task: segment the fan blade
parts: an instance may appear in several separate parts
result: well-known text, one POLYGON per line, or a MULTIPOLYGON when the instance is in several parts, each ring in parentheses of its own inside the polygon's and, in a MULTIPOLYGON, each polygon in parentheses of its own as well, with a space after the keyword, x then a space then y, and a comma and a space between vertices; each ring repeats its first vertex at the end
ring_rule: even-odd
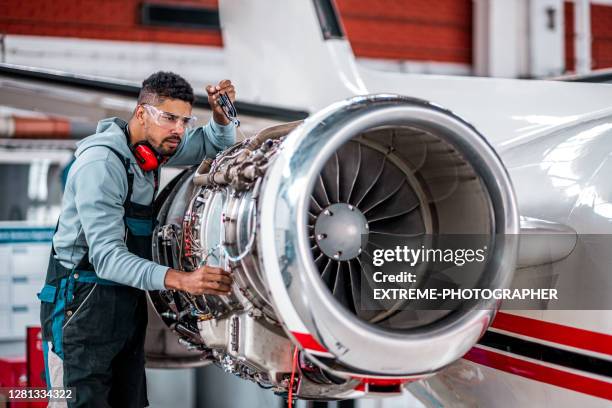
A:
POLYGON ((354 142, 348 142, 341 147, 338 152, 340 173, 339 171, 339 185, 340 187, 339 202, 349 202, 350 197, 355 183, 360 171, 361 159, 361 144, 354 142))

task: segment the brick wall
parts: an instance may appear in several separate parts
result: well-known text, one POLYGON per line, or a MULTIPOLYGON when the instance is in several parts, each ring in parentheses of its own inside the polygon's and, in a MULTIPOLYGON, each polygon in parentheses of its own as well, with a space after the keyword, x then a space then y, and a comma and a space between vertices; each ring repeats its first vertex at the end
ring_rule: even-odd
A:
MULTIPOLYGON (((450 62, 470 64, 472 59, 472 0, 337 0, 339 14, 356 55, 361 57, 450 62)), ((203 30, 148 27, 139 25, 139 6, 142 0, 0 0, 0 32, 15 34, 74 37, 95 39, 175 43, 184 44, 222 46, 221 34, 214 30, 203 30)), ((167 4, 192 4, 217 8, 217 0, 163 0, 167 4)))
MULTIPOLYGON (((12 34, 71 37, 110 40, 157 42, 165 42, 183 44, 222 46, 221 33, 217 30, 187 29, 160 27, 149 27, 140 25, 140 5, 143 0, 0 0, 0 32, 12 34)), ((217 8, 217 0, 170 0, 163 3, 196 5, 217 8)))
MULTIPOLYGON (((591 4, 592 51, 592 69, 608 68, 612 67, 612 6, 596 4, 591 4)), ((565 33, 566 69, 571 70, 575 70, 574 35, 574 4, 566 0, 564 9, 565 15, 565 33)))
POLYGON ((564 3, 565 45, 565 69, 572 72, 575 68, 574 35, 574 3, 567 1, 564 3))
POLYGON ((472 64, 472 0, 380 0, 376 1, 362 0, 337 0, 340 15, 348 38, 356 55, 363 57, 446 62, 472 64))
POLYGON ((591 7, 591 20, 593 39, 592 53, 593 63, 593 68, 607 68, 612 67, 612 6, 600 5, 593 4, 591 7))

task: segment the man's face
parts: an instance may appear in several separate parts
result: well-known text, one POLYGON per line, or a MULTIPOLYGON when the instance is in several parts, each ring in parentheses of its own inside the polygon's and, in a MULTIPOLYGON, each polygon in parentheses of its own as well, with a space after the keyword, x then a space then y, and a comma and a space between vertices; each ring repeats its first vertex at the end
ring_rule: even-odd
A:
POLYGON ((192 111, 192 106, 187 102, 176 99, 165 99, 163 102, 154 106, 150 105, 143 105, 139 106, 140 114, 143 121, 145 139, 163 156, 171 156, 176 150, 186 130, 185 118, 191 117, 192 111))

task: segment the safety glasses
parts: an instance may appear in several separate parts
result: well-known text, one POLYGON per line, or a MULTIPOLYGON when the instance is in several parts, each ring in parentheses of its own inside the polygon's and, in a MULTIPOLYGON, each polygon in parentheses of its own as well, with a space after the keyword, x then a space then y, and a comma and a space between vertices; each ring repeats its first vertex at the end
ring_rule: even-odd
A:
POLYGON ((168 112, 160 110, 153 106, 148 104, 141 104, 153 119, 158 126, 168 129, 173 129, 178 125, 176 124, 181 124, 184 129, 191 129, 195 127, 197 119, 195 116, 185 117, 181 116, 168 112))

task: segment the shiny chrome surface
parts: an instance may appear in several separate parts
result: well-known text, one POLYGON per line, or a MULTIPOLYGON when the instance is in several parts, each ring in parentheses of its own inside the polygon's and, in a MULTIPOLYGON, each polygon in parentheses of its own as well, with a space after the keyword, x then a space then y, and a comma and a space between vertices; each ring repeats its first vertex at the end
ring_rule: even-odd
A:
MULTIPOLYGON (((350 204, 337 202, 333 204, 329 203, 325 208, 321 207, 317 202, 313 202, 315 207, 319 209, 318 215, 315 221, 309 225, 309 230, 314 232, 312 239, 316 246, 311 247, 312 251, 317 250, 319 254, 315 259, 315 263, 320 259, 333 259, 337 261, 346 261, 357 258, 362 251, 368 239, 369 231, 368 221, 361 211, 350 204)), ((327 261, 325 269, 327 269, 327 261)))
MULTIPOLYGON (((486 305, 472 305, 467 311, 451 314, 426 328, 400 333, 386 331, 358 319, 349 311, 340 307, 320 277, 310 251, 311 245, 307 229, 310 195, 325 164, 343 144, 362 133, 383 127, 418 129, 451 146, 471 165, 478 178, 467 178, 466 189, 482 186, 481 191, 471 195, 481 202, 452 202, 453 209, 447 208, 451 191, 459 191, 460 170, 451 167, 450 171, 457 176, 453 182, 437 184, 430 198, 438 210, 442 230, 469 233, 491 233, 515 237, 518 232, 518 215, 511 183, 498 157, 482 137, 471 127, 449 112, 421 101, 390 95, 379 95, 371 97, 359 97, 333 105, 313 116, 286 138, 282 155, 275 161, 262 188, 261 220, 259 240, 266 282, 274 296, 275 310, 290 331, 311 333, 334 357, 334 368, 340 372, 348 367, 366 373, 383 373, 390 376, 412 375, 433 372, 463 355, 487 328, 495 309, 486 305), (462 219, 452 218, 453 211, 463 215, 462 219), (492 218, 483 217, 483 211, 492 218), (263 244, 273 242, 275 246, 263 244)), ((490 271, 490 284, 496 287, 508 287, 516 260, 516 241, 504 247, 496 245, 493 251, 495 263, 490 271)), ((426 173, 426 164, 421 170, 426 173)))
MULTIPOLYGON (((280 145, 278 140, 296 125, 282 125, 264 131, 252 138, 236 145, 218 156, 214 161, 205 160, 197 170, 185 172, 162 200, 158 216, 159 224, 155 231, 157 239, 153 246, 155 260, 178 269, 191 270, 205 264, 231 269, 235 282, 232 294, 228 296, 194 296, 184 292, 167 290, 149 293, 159 317, 179 336, 188 356, 197 355, 191 360, 175 358, 177 364, 192 366, 203 362, 216 364, 226 371, 280 393, 287 392, 292 366, 291 359, 293 344, 286 335, 270 305, 270 296, 262 280, 254 241, 257 225, 256 205, 260 182, 259 172, 266 168, 266 161, 277 154, 280 145)), ((343 392, 353 382, 342 379, 337 383, 321 388, 319 383, 304 377, 301 382, 304 386, 297 395, 303 398, 333 398, 343 392)))
POLYGON ((184 344, 225 370, 279 392, 287 392, 292 347, 300 347, 300 388, 295 391, 300 398, 346 398, 364 395, 355 391, 355 376, 404 379, 430 375, 461 357, 488 327, 497 307, 493 302, 465 302, 456 310, 414 310, 404 301, 397 301, 389 308, 372 308, 362 301, 361 290, 371 289, 373 271, 367 261, 385 237, 424 237, 445 234, 471 234, 485 236, 492 256, 478 279, 488 288, 509 287, 516 260, 516 239, 519 223, 512 186, 498 157, 478 132, 453 114, 427 102, 395 95, 375 95, 338 102, 303 122, 271 128, 202 163, 196 171, 183 175, 161 207, 154 251, 158 262, 189 271, 203 264, 232 268, 235 282, 231 296, 195 296, 176 291, 151 292, 151 299, 163 321, 181 337, 184 344))

